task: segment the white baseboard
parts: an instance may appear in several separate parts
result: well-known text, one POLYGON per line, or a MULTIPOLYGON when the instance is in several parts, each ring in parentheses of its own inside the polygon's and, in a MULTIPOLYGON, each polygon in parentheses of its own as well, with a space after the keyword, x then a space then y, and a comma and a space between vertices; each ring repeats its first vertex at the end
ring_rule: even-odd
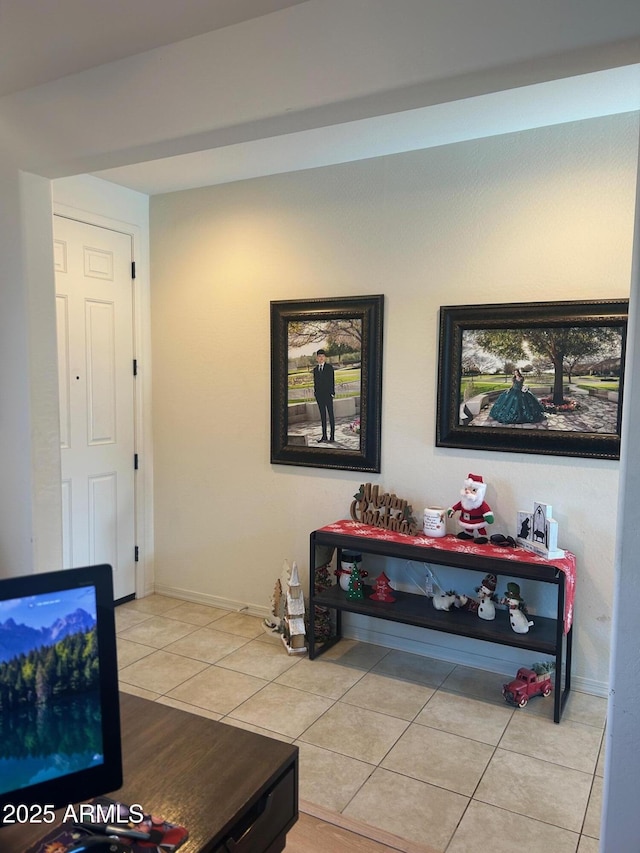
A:
POLYGON ((153 592, 170 597, 195 603, 203 604, 235 612, 241 612, 261 618, 267 617, 271 612, 268 607, 220 597, 172 586, 156 583, 153 592))
MULTIPOLYGON (((514 674, 520 666, 529 666, 542 658, 534 652, 483 642, 419 628, 414 630, 425 635, 424 639, 392 633, 396 623, 366 620, 369 624, 364 624, 365 618, 343 613, 342 628, 343 637, 382 646, 386 648, 414 653, 455 664, 475 668, 506 675, 514 674), (391 627, 391 632, 380 630, 380 627, 391 627)), ((572 674, 571 689, 604 698, 608 697, 609 689, 607 683, 577 676, 572 674)), ((408 626, 402 626, 403 631, 414 631, 408 626)))
POLYGON ((582 677, 578 676, 572 676, 572 688, 577 691, 607 699, 609 696, 609 688, 608 683, 582 677))

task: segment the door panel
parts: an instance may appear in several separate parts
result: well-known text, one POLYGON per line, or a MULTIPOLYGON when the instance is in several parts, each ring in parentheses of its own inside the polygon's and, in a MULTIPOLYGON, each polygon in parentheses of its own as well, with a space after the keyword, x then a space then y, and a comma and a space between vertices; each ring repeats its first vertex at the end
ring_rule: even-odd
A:
POLYGON ((120 598, 135 593, 135 491, 134 457, 135 449, 133 353, 133 298, 131 272, 132 249, 129 235, 56 216, 54 220, 61 448, 63 492, 63 551, 65 568, 107 562, 113 566, 115 597, 120 598))
POLYGON ((89 445, 117 443, 115 385, 117 355, 114 349, 114 304, 90 300, 86 300, 85 307, 86 350, 87 362, 87 423, 88 431, 87 440, 89 445))
POLYGON ((69 321, 68 302, 67 296, 56 294, 57 341, 58 349, 58 377, 61 448, 68 449, 70 444, 70 423, 71 419, 70 406, 70 390, 69 386, 70 378, 69 355, 69 330, 68 325, 69 321))

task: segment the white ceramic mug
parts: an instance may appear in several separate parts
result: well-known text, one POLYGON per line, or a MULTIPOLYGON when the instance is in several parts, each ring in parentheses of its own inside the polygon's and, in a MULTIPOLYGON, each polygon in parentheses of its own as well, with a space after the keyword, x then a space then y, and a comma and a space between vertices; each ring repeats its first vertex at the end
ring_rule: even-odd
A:
POLYGON ((424 508, 423 525, 423 532, 428 536, 434 538, 444 537, 446 534, 446 508, 437 506, 432 506, 424 508))

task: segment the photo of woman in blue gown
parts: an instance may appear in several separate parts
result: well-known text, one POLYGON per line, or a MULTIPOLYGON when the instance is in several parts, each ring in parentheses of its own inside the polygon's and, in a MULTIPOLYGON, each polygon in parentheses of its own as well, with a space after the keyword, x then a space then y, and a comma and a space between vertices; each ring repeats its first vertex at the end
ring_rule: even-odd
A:
POLYGON ((540 402, 528 389, 524 389, 524 378, 521 372, 516 367, 513 377, 512 385, 509 390, 502 392, 490 410, 490 417, 500 423, 505 424, 537 423, 544 418, 544 411, 540 402))

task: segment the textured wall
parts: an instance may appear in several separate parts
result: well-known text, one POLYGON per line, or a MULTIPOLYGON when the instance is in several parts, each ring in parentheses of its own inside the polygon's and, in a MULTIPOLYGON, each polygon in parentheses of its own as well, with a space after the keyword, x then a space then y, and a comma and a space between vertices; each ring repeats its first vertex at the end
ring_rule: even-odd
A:
POLYGON ((153 396, 155 487, 156 580, 163 588, 257 606, 266 605, 284 557, 308 567, 308 531, 347 514, 352 493, 367 478, 418 506, 453 503, 468 471, 480 472, 489 484, 488 499, 497 514, 495 530, 514 531, 514 512, 540 499, 553 504, 560 527, 560 545, 577 553, 579 566, 575 673, 600 690, 607 681, 618 470, 618 462, 434 448, 438 308, 442 305, 565 299, 627 298, 629 291, 638 137, 637 113, 581 122, 354 163, 156 197, 151 199, 153 396), (385 293, 382 473, 378 475, 270 465, 269 300, 385 293))

